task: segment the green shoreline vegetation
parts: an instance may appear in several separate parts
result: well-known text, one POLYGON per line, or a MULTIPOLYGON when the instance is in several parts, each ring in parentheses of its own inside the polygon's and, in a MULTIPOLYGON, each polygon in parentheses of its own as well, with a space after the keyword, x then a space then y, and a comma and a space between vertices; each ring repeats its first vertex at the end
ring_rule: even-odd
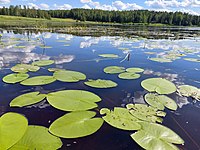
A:
MULTIPOLYGON (((188 14, 189 13, 175 12, 162 12, 143 10, 138 10, 116 11, 110 11, 94 9, 87 9, 77 8, 69 10, 42 10, 33 8, 29 8, 26 6, 14 6, 12 5, 8 8, 4 7, 0 8, 0 15, 7 15, 7 21, 12 21, 16 20, 12 17, 8 17, 9 16, 16 16, 21 17, 36 18, 36 20, 34 19, 25 19, 17 18, 20 20, 25 20, 34 23, 38 21, 42 23, 47 23, 50 27, 50 23, 55 24, 62 21, 70 23, 74 22, 77 23, 102 24, 102 23, 107 24, 123 24, 134 25, 132 24, 163 26, 163 25, 178 26, 200 26, 200 16, 188 14), (37 18, 48 19, 46 20, 37 20, 37 18), (62 20, 62 19, 66 19, 67 20, 62 20)), ((6 21, 2 22, 4 23, 6 27, 6 21)))

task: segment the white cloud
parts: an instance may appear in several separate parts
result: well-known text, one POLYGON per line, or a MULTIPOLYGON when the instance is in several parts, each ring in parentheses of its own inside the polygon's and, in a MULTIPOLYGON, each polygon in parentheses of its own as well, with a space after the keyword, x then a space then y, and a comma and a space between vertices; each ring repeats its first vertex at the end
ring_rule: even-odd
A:
POLYGON ((43 3, 39 5, 41 6, 40 7, 43 9, 49 9, 49 5, 44 3, 43 3))
POLYGON ((91 0, 80 0, 81 3, 87 3, 91 2, 91 0))
POLYGON ((28 7, 31 8, 39 9, 39 6, 33 3, 28 3, 28 7))
POLYGON ((10 3, 10 0, 0 0, 0 4, 6 4, 10 3))
POLYGON ((124 3, 121 1, 116 1, 111 4, 119 10, 132 10, 140 9, 144 8, 134 3, 124 3))
POLYGON ((155 8, 171 8, 186 7, 200 7, 200 1, 198 0, 184 0, 180 1, 176 0, 146 0, 145 3, 147 6, 155 8))
POLYGON ((109 5, 105 4, 100 4, 100 2, 89 0, 80 0, 81 3, 85 3, 85 6, 84 4, 83 9, 86 5, 86 3, 88 7, 89 6, 91 8, 106 10, 132 10, 141 9, 144 8, 134 3, 125 3, 121 1, 115 1, 111 3, 113 4, 109 5))
POLYGON ((90 9, 92 8, 88 5, 86 3, 83 7, 82 5, 82 8, 86 9, 90 9))
POLYGON ((72 9, 72 6, 68 4, 59 5, 55 4, 53 5, 55 9, 64 10, 68 10, 72 9))

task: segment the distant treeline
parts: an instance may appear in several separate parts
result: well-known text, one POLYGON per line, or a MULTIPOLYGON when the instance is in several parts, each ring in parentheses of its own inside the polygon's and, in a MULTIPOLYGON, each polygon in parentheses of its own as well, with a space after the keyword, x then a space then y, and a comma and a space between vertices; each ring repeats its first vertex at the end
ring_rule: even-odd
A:
POLYGON ((178 12, 161 12, 144 10, 140 10, 118 11, 109 11, 93 9, 82 9, 80 8, 68 10, 38 10, 33 8, 31 9, 25 6, 11 6, 8 8, 0 8, 0 15, 6 15, 19 16, 37 18, 42 18, 51 19, 51 17, 56 18, 71 18, 76 20, 85 21, 109 22, 118 23, 142 23, 147 24, 154 23, 158 23, 170 25, 186 26, 199 25, 200 27, 200 16, 197 16, 186 13, 178 12))

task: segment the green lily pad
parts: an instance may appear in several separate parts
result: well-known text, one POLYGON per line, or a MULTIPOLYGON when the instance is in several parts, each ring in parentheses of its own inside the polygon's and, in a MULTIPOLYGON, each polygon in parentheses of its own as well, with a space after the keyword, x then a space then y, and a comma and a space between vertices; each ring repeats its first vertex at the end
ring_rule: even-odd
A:
POLYGON ((182 85, 178 87, 178 91, 182 96, 191 97, 192 97, 197 100, 200 100, 200 89, 199 89, 196 87, 189 85, 182 85))
POLYGON ((129 108, 130 113, 135 117, 140 120, 150 122, 158 122, 162 123, 163 119, 159 117, 165 117, 166 113, 161 111, 157 111, 159 110, 153 107, 149 106, 148 106, 144 104, 129 104, 125 107, 127 107, 128 110, 129 108))
POLYGON ((145 101, 150 105, 153 107, 154 107, 160 110, 164 110, 165 107, 169 108, 167 109, 175 110, 177 109, 177 105, 175 101, 168 97, 164 95, 160 95, 151 93, 149 93, 145 95, 145 101))
POLYGON ((27 74, 23 73, 19 73, 15 74, 16 73, 7 75, 5 77, 4 76, 2 80, 6 83, 9 83, 14 84, 22 81, 28 78, 30 76, 27 74))
POLYGON ((142 82, 141 84, 143 88, 150 92, 157 92, 159 94, 170 94, 175 92, 176 90, 176 86, 171 82, 165 79, 161 78, 149 78, 151 79, 147 79, 143 81, 142 82))
POLYGON ((96 88, 110 88, 118 86, 116 85, 118 84, 110 80, 106 80, 98 79, 96 80, 89 80, 86 82, 83 83, 86 84, 88 86, 96 88))
POLYGON ((61 110, 68 111, 76 111, 87 110, 98 107, 98 105, 94 102, 98 102, 101 101, 101 98, 93 93, 87 91, 79 90, 66 90, 62 91, 50 93, 47 95, 47 99, 50 104, 54 107, 61 110))
POLYGON ((41 149, 55 150, 61 148, 62 144, 60 138, 54 136, 48 132, 48 128, 40 126, 34 126, 30 125, 32 126, 28 126, 28 128, 26 132, 23 137, 22 137, 20 141, 19 141, 12 147, 8 150, 43 150, 41 149))
POLYGON ((115 54, 101 54, 98 56, 105 58, 118 58, 119 56, 115 54))
POLYGON ((122 73, 117 76, 121 79, 130 79, 128 80, 132 79, 136 79, 140 78, 140 74, 136 74, 133 72, 134 73, 130 72, 124 72, 126 73, 122 73))
POLYGON ((86 75, 80 72, 72 71, 65 70, 62 70, 54 72, 53 76, 58 80, 64 82, 77 82, 81 80, 85 80, 86 79, 86 75))
POLYGON ((13 146, 15 144, 22 138, 26 131, 28 126, 28 122, 27 119, 23 116, 19 114, 10 112, 5 114, 0 117, 0 149, 2 150, 6 150, 13 146))
POLYGON ((104 67, 104 72, 110 74, 115 74, 125 72, 125 68, 124 67, 114 66, 110 66, 105 68, 104 67))
POLYGON ((17 48, 22 49, 27 47, 25 46, 16 46, 13 48, 17 48))
POLYGON ((128 72, 135 73, 139 73, 144 72, 144 69, 140 68, 136 68, 132 67, 134 68, 127 68, 126 71, 128 72))
POLYGON ((30 92, 32 93, 27 93, 19 96, 14 99, 10 102, 10 106, 13 107, 21 107, 31 105, 39 102, 43 100, 46 96, 45 94, 41 94, 38 92, 30 92))
POLYGON ((130 114, 128 109, 124 108, 116 107, 115 106, 114 111, 110 111, 110 110, 106 108, 102 108, 100 111, 100 112, 102 115, 106 114, 106 116, 102 117, 107 123, 114 127, 125 130, 137 130, 141 128, 140 124, 137 123, 138 119, 134 117, 134 116, 130 114))
POLYGON ((101 118, 93 118, 96 114, 95 112, 89 111, 77 111, 79 112, 75 112, 69 113, 59 118, 51 124, 50 128, 49 129, 50 133, 59 137, 66 138, 75 138, 87 136, 92 134, 98 131, 99 130, 103 123, 103 119, 101 118))
POLYGON ((30 86, 44 85, 49 84, 57 80, 53 77, 51 76, 38 76, 36 77, 29 78, 21 82, 20 84, 30 86))
POLYGON ((135 133, 131 135, 132 139, 142 147, 142 148, 150 150, 178 150, 178 148, 172 143, 177 144, 183 144, 184 142, 175 132, 168 128, 162 125, 153 123, 142 122, 140 123, 142 127, 141 130, 140 130, 135 133))
POLYGON ((10 69, 14 72, 21 73, 25 73, 29 71, 34 72, 38 71, 40 68, 40 67, 27 64, 18 64, 14 66, 10 69))
POLYGON ((47 66, 53 64, 55 62, 52 60, 39 60, 41 61, 36 61, 32 63, 32 65, 39 66, 47 66))
POLYGON ((189 61, 194 62, 200 62, 200 59, 192 58, 185 58, 183 59, 189 61))
POLYGON ((150 58, 151 61, 154 61, 163 63, 172 62, 170 59, 162 58, 150 58))
POLYGON ((49 73, 50 72, 54 72, 63 70, 65 69, 55 68, 48 68, 49 73))

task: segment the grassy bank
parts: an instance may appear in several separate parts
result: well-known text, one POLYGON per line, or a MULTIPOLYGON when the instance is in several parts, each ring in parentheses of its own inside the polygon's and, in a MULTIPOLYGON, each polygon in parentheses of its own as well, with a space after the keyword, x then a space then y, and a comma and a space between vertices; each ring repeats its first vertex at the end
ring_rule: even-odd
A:
POLYGON ((89 21, 83 22, 67 18, 68 19, 54 18, 50 19, 52 20, 37 18, 32 18, 13 16, 8 16, 0 15, 0 27, 10 27, 31 28, 43 28, 60 27, 66 27, 74 25, 80 25, 84 26, 89 25, 98 25, 115 26, 122 26, 126 25, 131 26, 167 26, 169 25, 161 24, 153 24, 135 23, 130 23, 125 24, 115 23, 111 23, 93 22, 89 21))
POLYGON ((32 28, 32 27, 36 28, 40 28, 55 27, 63 27, 67 26, 71 24, 75 24, 77 23, 76 20, 70 19, 64 19, 52 18, 51 20, 36 18, 19 17, 17 16, 6 16, 0 15, 0 27, 28 27, 32 28))

